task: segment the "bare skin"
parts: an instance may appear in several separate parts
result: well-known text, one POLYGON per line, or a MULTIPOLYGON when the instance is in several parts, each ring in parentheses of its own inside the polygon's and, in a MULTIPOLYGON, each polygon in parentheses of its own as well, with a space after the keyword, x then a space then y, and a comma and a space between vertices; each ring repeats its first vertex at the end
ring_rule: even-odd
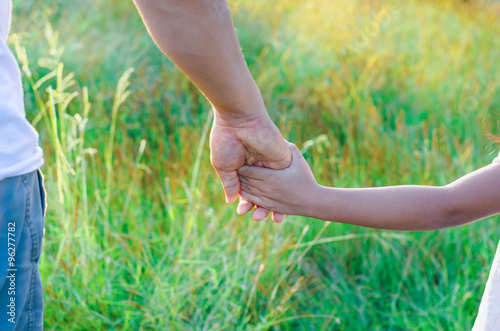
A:
MULTIPOLYGON (((214 111, 214 122, 210 137, 211 161, 223 185, 227 202, 231 203, 238 197, 240 190, 240 183, 236 170, 245 164, 250 164, 282 170, 290 165, 291 155, 278 129, 270 119, 259 89, 253 80, 243 57, 228 7, 225 0, 134 0, 150 34, 159 47, 189 78, 212 104, 214 111)), ((254 204, 241 199, 237 211, 248 212, 254 208, 254 204)), ((258 207, 253 212, 253 218, 262 219, 269 215, 269 210, 258 207)), ((284 215, 275 212, 272 219, 277 222, 284 221, 284 215)))
POLYGON ((495 162, 469 174, 445 186, 438 187, 428 186, 393 186, 389 187, 348 189, 323 187, 317 183, 307 163, 295 145, 290 144, 293 160, 289 168, 282 170, 274 170, 248 166, 244 166, 238 170, 242 184, 242 196, 247 200, 264 208, 286 214, 306 216, 328 221, 344 223, 374 228, 397 230, 434 230, 464 225, 500 213, 500 162, 495 162))

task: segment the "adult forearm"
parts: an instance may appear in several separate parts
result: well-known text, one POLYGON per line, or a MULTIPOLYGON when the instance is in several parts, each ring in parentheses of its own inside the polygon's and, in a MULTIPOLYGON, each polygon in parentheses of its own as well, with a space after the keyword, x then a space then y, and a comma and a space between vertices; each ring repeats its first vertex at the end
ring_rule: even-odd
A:
POLYGON ((267 115, 259 90, 255 84, 244 60, 234 28, 229 10, 225 0, 134 0, 152 37, 159 47, 190 79, 197 86, 213 105, 217 113, 224 119, 236 119, 267 115))
POLYGON ((310 216, 328 221, 339 222, 374 228, 398 230, 434 230, 449 226, 448 219, 451 202, 449 200, 446 187, 412 186, 394 186, 390 187, 350 189, 344 189, 320 187, 317 194, 316 204, 309 211, 310 216))

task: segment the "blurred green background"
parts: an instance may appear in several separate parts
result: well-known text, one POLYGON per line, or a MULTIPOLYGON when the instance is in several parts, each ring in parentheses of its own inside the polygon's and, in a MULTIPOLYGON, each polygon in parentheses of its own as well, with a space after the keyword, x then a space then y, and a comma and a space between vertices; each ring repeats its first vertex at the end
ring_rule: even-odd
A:
MULTIPOLYGON (((471 330, 500 234, 498 216, 464 227, 440 231, 413 233, 375 230, 291 216, 279 226, 269 220, 259 223, 235 214, 235 205, 225 205, 221 188, 209 161, 210 104, 152 43, 131 1, 105 0, 71 1, 66 0, 16 1, 10 45, 22 64, 27 115, 39 132, 46 159, 45 171, 49 201, 42 267, 45 290, 45 328, 52 330, 471 330)), ((442 185, 491 162, 496 148, 485 135, 496 132, 500 99, 500 3, 480 1, 361 1, 233 0, 229 4, 248 65, 263 94, 269 113, 286 138, 301 147, 319 182, 328 186, 351 187, 409 184, 442 185)))

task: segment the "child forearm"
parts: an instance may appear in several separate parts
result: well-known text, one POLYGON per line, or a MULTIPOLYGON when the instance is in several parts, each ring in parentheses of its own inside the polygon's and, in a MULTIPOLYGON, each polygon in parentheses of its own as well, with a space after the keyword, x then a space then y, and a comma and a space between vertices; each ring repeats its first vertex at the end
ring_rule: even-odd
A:
POLYGON ((440 187, 424 186, 398 186, 374 188, 344 189, 320 187, 315 195, 315 202, 307 210, 308 216, 330 221, 346 223, 375 228, 399 230, 433 230, 458 226, 478 220, 500 212, 500 165, 494 164, 478 170, 460 179, 449 185, 440 187))
POLYGON ((308 211, 308 216, 324 220, 351 224, 374 228, 398 230, 433 230, 448 227, 446 222, 449 218, 448 212, 451 201, 446 187, 410 186, 396 186, 392 187, 350 189, 320 187, 316 196, 316 203, 308 211))

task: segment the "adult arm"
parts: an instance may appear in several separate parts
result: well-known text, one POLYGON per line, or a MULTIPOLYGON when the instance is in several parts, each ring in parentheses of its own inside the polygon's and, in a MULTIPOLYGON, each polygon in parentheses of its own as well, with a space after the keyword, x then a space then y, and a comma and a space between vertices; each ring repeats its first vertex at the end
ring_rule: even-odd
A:
MULTIPOLYGON (((270 119, 258 88, 252 78, 243 57, 227 4, 225 0, 134 0, 150 34, 161 50, 178 66, 209 100, 214 109, 214 125, 211 132, 211 161, 223 185, 227 202, 232 202, 239 196, 240 184, 236 170, 244 164, 250 164, 277 169, 285 168, 291 163, 291 156, 280 132, 270 119)), ((264 218, 269 212, 258 207, 253 214, 258 218, 264 218)), ((253 208, 253 204, 242 202, 238 208, 247 211, 253 208)), ((283 215, 274 215, 276 220, 282 220, 283 215)))

